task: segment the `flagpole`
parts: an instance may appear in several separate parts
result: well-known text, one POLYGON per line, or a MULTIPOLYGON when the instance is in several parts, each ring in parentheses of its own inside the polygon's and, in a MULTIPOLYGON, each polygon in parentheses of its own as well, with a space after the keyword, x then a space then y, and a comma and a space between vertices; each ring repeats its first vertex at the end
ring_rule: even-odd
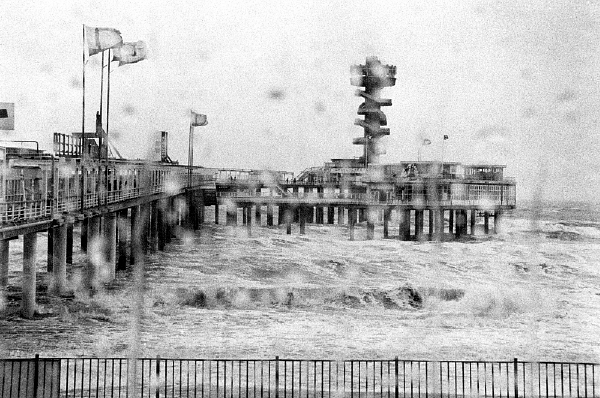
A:
POLYGON ((85 144, 85 39, 86 41, 85 32, 85 26, 83 23, 82 28, 83 35, 82 46, 82 126, 81 149, 81 176, 80 180, 81 192, 81 210, 84 211, 84 196, 85 190, 84 185, 85 181, 84 174, 84 166, 85 144))
POLYGON ((104 69, 104 55, 105 51, 102 51, 101 64, 101 83, 100 102, 100 115, 102 118, 103 104, 103 93, 104 69))
POLYGON ((107 101, 106 108, 106 130, 107 146, 108 144, 109 120, 109 116, 110 92, 110 75, 111 55, 111 51, 109 48, 108 53, 108 62, 107 69, 108 67, 107 76, 107 101))
POLYGON ((442 177, 443 179, 444 173, 444 159, 445 141, 446 141, 445 137, 443 137, 442 146, 441 164, 441 169, 442 177))
POLYGON ((192 168, 193 164, 193 125, 190 121, 189 139, 188 146, 189 144, 188 151, 188 187, 191 187, 192 168))
MULTIPOLYGON (((106 123, 105 154, 105 181, 107 191, 108 189, 108 173, 109 175, 108 166, 109 168, 108 161, 108 151, 109 147, 108 136, 109 114, 109 107, 110 85, 110 75, 111 53, 111 49, 108 49, 107 75, 107 93, 106 116, 106 123)), ((105 205, 108 199, 108 195, 106 195, 106 200, 105 205)))

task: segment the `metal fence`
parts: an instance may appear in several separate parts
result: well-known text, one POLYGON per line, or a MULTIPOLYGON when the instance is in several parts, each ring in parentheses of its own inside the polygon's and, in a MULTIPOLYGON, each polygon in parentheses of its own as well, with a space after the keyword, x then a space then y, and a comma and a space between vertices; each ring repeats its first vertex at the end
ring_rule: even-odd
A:
POLYGON ((313 398, 350 397, 354 398, 445 397, 597 397, 598 364, 584 363, 503 361, 495 362, 390 360, 359 360, 251 359, 180 359, 74 358, 36 359, 0 359, 0 394, 1 398, 34 397, 185 397, 230 398, 313 398))

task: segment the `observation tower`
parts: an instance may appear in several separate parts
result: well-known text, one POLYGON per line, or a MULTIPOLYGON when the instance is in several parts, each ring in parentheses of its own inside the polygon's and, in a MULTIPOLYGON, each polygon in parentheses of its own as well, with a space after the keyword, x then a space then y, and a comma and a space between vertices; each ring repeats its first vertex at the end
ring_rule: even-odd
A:
POLYGON ((355 95, 365 98, 365 102, 360 105, 357 111, 358 115, 364 115, 364 119, 356 118, 354 124, 364 128, 364 136, 353 139, 353 144, 363 146, 363 154, 360 159, 366 168, 370 164, 377 164, 379 161, 379 155, 385 154, 385 149, 380 141, 381 137, 391 134, 389 128, 381 128, 387 125, 387 120, 386 116, 381 109, 382 106, 392 106, 392 100, 380 98, 380 92, 383 88, 394 86, 396 81, 396 67, 392 65, 383 65, 378 58, 374 56, 366 57, 365 65, 355 65, 351 66, 351 85, 359 87, 364 87, 364 90, 357 89, 355 95))

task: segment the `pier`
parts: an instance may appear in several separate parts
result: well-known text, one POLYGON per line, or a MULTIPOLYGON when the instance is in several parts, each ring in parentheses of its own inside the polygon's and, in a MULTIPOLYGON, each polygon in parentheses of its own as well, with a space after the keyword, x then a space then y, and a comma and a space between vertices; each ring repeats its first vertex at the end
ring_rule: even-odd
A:
POLYGON ((253 226, 282 227, 290 235, 296 223, 300 234, 306 234, 306 224, 333 224, 347 228, 349 240, 357 240, 357 225, 366 225, 366 240, 375 239, 377 225, 382 225, 382 237, 416 241, 460 239, 470 235, 494 233, 498 230, 503 212, 516 206, 516 180, 504 176, 505 165, 465 165, 455 162, 421 160, 387 164, 379 163, 380 156, 385 152, 381 138, 391 133, 381 106, 392 106, 392 100, 380 98, 381 89, 395 85, 396 66, 382 64, 376 57, 367 57, 365 64, 351 67, 351 84, 358 88, 354 94, 364 100, 356 112, 365 119, 356 119, 354 124, 363 128, 363 136, 353 140, 353 144, 363 146, 362 157, 349 159, 333 159, 322 166, 311 167, 296 175, 287 171, 205 168, 193 165, 193 127, 207 125, 206 115, 191 113, 188 165, 184 166, 172 161, 167 152, 168 132, 160 132, 160 160, 127 160, 113 155, 98 112, 95 133, 54 134, 52 155, 36 149, 2 147, 0 153, 2 172, 0 203, 0 295, 7 289, 10 241, 22 236, 23 264, 21 316, 32 319, 36 306, 37 235, 44 232, 47 237, 47 271, 52 274, 52 295, 67 295, 67 265, 73 263, 73 239, 75 227, 79 231, 81 250, 87 253, 82 280, 85 291, 91 295, 103 284, 113 280, 117 271, 141 262, 148 251, 164 250, 177 229, 198 230, 206 221, 206 207, 213 207, 214 223, 235 226, 242 224, 251 237, 253 226))

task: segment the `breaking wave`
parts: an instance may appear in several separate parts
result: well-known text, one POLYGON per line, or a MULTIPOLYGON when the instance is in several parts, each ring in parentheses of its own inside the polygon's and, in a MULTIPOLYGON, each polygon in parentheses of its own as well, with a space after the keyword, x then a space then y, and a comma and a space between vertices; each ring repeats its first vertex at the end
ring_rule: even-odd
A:
POLYGON ((396 288, 382 289, 360 289, 296 288, 221 288, 213 289, 179 288, 169 298, 161 297, 155 298, 155 306, 164 305, 168 303, 177 305, 208 309, 251 309, 269 307, 280 307, 309 308, 322 307, 345 308, 377 308, 389 310, 415 310, 423 308, 427 300, 431 298, 443 301, 457 301, 463 298, 465 291, 458 289, 415 288, 407 284, 396 288))

